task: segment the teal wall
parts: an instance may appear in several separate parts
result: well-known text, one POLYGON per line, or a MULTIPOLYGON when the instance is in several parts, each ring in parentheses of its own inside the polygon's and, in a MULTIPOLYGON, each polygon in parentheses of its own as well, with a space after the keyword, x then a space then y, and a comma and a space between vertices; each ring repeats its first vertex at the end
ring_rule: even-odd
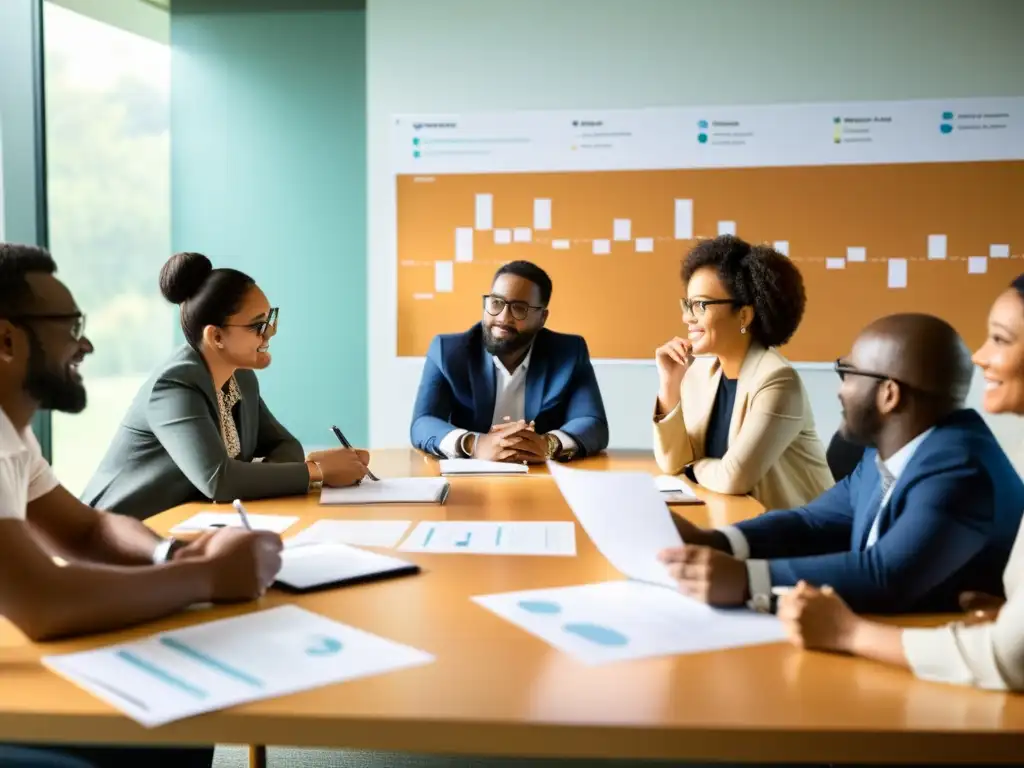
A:
POLYGON ((174 251, 193 250, 209 254, 215 265, 238 268, 252 275, 281 312, 279 331, 272 344, 273 365, 260 375, 262 395, 275 415, 309 448, 334 444, 327 427, 336 422, 353 442, 364 446, 368 440, 368 382, 366 336, 366 125, 365 12, 351 2, 268 0, 173 0, 171 22, 172 68, 171 109, 172 244, 174 251))

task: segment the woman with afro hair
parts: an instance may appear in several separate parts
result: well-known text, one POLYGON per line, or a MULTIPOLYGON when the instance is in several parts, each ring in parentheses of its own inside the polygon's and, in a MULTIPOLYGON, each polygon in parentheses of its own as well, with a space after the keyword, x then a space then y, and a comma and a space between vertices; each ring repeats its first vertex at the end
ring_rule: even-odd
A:
POLYGON ((786 343, 797 329, 805 309, 806 295, 801 274, 789 259, 767 246, 749 244, 734 236, 725 235, 699 242, 683 260, 682 276, 686 297, 680 301, 687 335, 675 337, 656 350, 659 387, 654 416, 654 452, 661 470, 672 475, 683 472, 708 490, 726 494, 749 494, 769 509, 798 507, 809 502, 834 485, 823 446, 816 433, 810 404, 798 374, 776 348, 786 343))

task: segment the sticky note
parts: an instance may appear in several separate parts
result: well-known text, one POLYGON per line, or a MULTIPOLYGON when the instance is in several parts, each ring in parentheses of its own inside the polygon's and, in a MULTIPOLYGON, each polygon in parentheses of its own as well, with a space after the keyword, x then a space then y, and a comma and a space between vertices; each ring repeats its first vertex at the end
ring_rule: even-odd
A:
POLYGON ((989 258, 1009 258, 1009 252, 1010 248, 1008 244, 991 244, 989 248, 989 258))
POLYGON ((846 259, 849 262, 866 262, 866 247, 848 247, 846 259))
POLYGON ((987 271, 987 258, 983 256, 972 256, 968 258, 968 274, 985 274, 987 271))
POLYGON ((510 229, 494 229, 494 240, 495 244, 510 244, 512 241, 512 233, 510 229))
POLYGON ((907 287, 907 259, 888 259, 888 287, 891 289, 903 289, 907 287))
POLYGON ((838 270, 845 269, 846 263, 846 259, 839 257, 841 258, 826 258, 826 269, 831 270, 838 270))
POLYGON ((593 241, 593 253, 599 255, 610 254, 611 250, 610 240, 604 239, 598 239, 593 241))
POLYGON ((945 259, 947 256, 947 237, 943 234, 934 234, 928 236, 928 259, 936 260, 937 259, 945 259))
POLYGON ((654 248, 654 242, 653 238, 637 238, 635 242, 635 248, 636 252, 644 252, 646 253, 653 252, 654 248))

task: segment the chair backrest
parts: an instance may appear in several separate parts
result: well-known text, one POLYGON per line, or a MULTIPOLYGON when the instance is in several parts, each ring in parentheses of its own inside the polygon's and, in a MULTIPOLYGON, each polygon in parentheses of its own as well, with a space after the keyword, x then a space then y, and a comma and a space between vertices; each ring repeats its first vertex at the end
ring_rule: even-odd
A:
POLYGON ((837 483, 852 473, 861 460, 865 451, 864 447, 846 440, 838 430, 832 438, 826 452, 827 462, 834 479, 837 483))

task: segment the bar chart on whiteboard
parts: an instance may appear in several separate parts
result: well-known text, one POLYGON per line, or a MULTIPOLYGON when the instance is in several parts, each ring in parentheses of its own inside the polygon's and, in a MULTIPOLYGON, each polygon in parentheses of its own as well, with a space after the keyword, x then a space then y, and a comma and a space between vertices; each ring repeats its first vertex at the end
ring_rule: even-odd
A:
POLYGON ((1020 99, 980 102, 970 100, 687 110, 635 110, 586 118, 560 113, 530 113, 408 121, 396 130, 395 180, 399 356, 423 356, 434 334, 464 330, 481 317, 481 299, 499 265, 518 258, 536 262, 551 275, 554 285, 548 325, 555 330, 583 334, 595 359, 647 360, 664 340, 680 333, 681 260, 699 239, 728 234, 770 245, 800 266, 809 300, 800 330, 782 352, 795 361, 830 361, 847 351, 859 328, 884 313, 911 311, 935 313, 951 321, 973 346, 983 337, 988 304, 1024 267, 1024 136, 1020 99))

